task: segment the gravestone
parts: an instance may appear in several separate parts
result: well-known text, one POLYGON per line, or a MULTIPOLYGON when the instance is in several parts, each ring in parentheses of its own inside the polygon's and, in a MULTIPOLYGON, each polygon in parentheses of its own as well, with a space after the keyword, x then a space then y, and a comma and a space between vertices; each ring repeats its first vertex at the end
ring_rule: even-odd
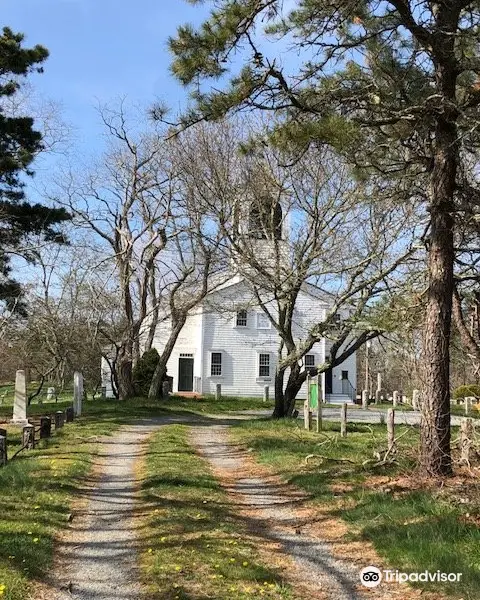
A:
POLYGON ((396 407, 398 403, 399 399, 399 392, 395 390, 394 392, 393 390, 393 406, 396 407))
POLYGON ((45 417, 41 417, 40 422, 40 439, 45 439, 51 437, 51 418, 47 416, 45 417))
POLYGON ((269 399, 269 386, 264 386, 263 397, 263 401, 268 401, 269 399))
POLYGON ((84 393, 83 386, 83 376, 81 372, 76 371, 74 374, 74 401, 73 403, 74 413, 76 417, 81 416, 82 412, 82 405, 84 393))
POLYGON ((414 410, 420 410, 420 390, 416 389, 414 389, 412 393, 412 406, 414 410))
POLYGON ((7 463, 7 440, 6 436, 0 435, 0 466, 5 466, 7 463))
POLYGON ((169 398, 170 386, 168 381, 163 381, 162 386, 162 395, 163 399, 167 399, 169 398))
POLYGON ((51 401, 51 400, 55 399, 56 395, 56 391, 54 387, 49 387, 47 390, 47 401, 51 401))
POLYGON ((26 375, 24 370, 17 370, 16 375, 14 399, 14 404, 13 417, 10 422, 15 425, 21 426, 25 426, 29 424, 26 416, 27 404, 26 375))
POLYGON ((217 383, 216 386, 215 396, 215 400, 220 400, 221 398, 221 384, 217 383))
POLYGON ((22 446, 28 449, 34 449, 35 445, 35 429, 33 425, 28 425, 23 428, 22 439, 22 446))
POLYGON ((55 429, 62 428, 64 425, 64 412, 62 411, 57 411, 55 414, 54 418, 55 422, 55 429))
POLYGON ((73 407, 67 407, 65 410, 65 422, 68 423, 73 422, 74 418, 74 411, 73 407))
POLYGON ((471 412, 472 406, 475 402, 475 397, 465 397, 464 403, 465 405, 465 414, 467 415, 471 412))
POLYGON ((363 390, 362 393, 362 407, 363 409, 367 409, 368 407, 368 392, 367 390, 363 390))

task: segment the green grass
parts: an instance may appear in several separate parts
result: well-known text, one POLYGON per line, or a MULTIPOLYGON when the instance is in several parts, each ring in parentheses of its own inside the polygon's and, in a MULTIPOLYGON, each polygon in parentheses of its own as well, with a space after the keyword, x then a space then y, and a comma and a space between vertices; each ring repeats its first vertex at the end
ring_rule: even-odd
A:
POLYGON ((162 405, 168 410, 179 411, 184 410, 202 413, 226 413, 234 411, 251 410, 271 410, 274 406, 274 401, 270 399, 264 402, 262 398, 242 397, 226 396, 217 401, 214 397, 208 395, 201 398, 186 398, 179 396, 171 396, 168 401, 161 401, 162 405))
POLYGON ((152 508, 144 523, 146 533, 143 537, 142 564, 150 598, 157 600, 197 598, 249 600, 260 597, 282 599, 295 598, 288 585, 284 584, 280 568, 265 565, 260 558, 254 544, 243 523, 235 516, 233 507, 228 504, 226 495, 212 475, 205 461, 195 454, 187 442, 187 427, 175 425, 163 428, 151 441, 146 461, 146 472, 143 488, 143 499, 150 503, 152 508))
POLYGON ((461 583, 417 584, 426 589, 442 591, 449 597, 470 600, 478 599, 480 584, 480 531, 478 527, 480 512, 480 497, 463 491, 458 493, 469 496, 469 504, 461 504, 458 497, 434 488, 430 489, 394 488, 383 492, 367 481, 373 475, 412 475, 418 453, 418 430, 414 428, 397 427, 400 451, 397 465, 375 467, 371 461, 364 465, 364 461, 372 459, 374 450, 385 449, 385 427, 380 425, 368 426, 350 424, 347 438, 339 438, 338 425, 328 422, 322 435, 306 432, 295 423, 265 421, 237 423, 233 431, 234 437, 253 450, 259 461, 271 467, 286 480, 307 491, 331 516, 345 520, 350 526, 350 540, 369 540, 389 567, 409 572, 426 570, 463 573, 461 583), (304 458, 313 455, 306 463, 304 458))
MULTIPOLYGON (((126 403, 88 402, 84 404, 85 416, 54 432, 50 439, 41 441, 35 450, 23 452, 0 470, 0 596, 8 600, 23 600, 27 597, 32 579, 41 579, 51 566, 55 532, 65 527, 72 500, 79 497, 83 479, 89 474, 92 458, 96 453, 98 437, 110 434, 121 425, 135 417, 154 414, 155 410, 144 401, 138 400, 126 403)), ((49 414, 69 403, 53 403, 29 407, 29 415, 49 414)), ((20 430, 7 425, 10 457, 20 446, 20 430)), ((2 407, 2 413, 11 416, 11 407, 2 407)))

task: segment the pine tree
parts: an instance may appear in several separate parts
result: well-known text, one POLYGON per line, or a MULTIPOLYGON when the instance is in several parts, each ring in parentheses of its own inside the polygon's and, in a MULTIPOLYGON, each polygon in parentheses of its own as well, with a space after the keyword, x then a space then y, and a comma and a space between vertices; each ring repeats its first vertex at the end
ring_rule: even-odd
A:
POLYGON ((70 217, 64 209, 54 209, 38 204, 31 204, 25 200, 23 175, 33 175, 30 166, 37 153, 42 150, 42 134, 34 129, 34 121, 32 117, 11 115, 6 108, 6 100, 15 96, 21 85, 21 78, 33 72, 42 72, 41 64, 48 58, 48 50, 38 45, 30 49, 22 47, 23 35, 13 33, 11 29, 5 27, 0 38, 0 301, 5 303, 8 309, 21 309, 21 286, 11 276, 10 256, 21 251, 22 242, 30 235, 41 235, 48 241, 63 242, 63 238, 55 226, 70 217))
POLYGON ((454 273, 454 232, 456 220, 471 203, 472 189, 476 189, 480 85, 479 15, 476 3, 468 0, 441 0, 437 1, 389 0, 383 3, 366 0, 297 0, 294 10, 285 10, 282 0, 217 0, 208 20, 197 30, 185 25, 169 43, 174 56, 172 71, 183 84, 192 86, 193 108, 181 119, 184 127, 201 120, 217 119, 236 109, 263 110, 278 117, 269 138, 284 147, 303 150, 310 144, 327 144, 346 157, 362 177, 372 179, 397 202, 422 201, 429 216, 427 245, 429 282, 425 324, 423 414, 421 432, 421 460, 424 472, 435 477, 451 474, 450 429, 449 349, 454 273), (289 68, 281 65, 287 44, 292 49, 289 68), (278 45, 263 43, 261 31, 278 45), (460 183, 459 171, 469 181, 469 187, 460 183), (211 80, 222 80, 211 89, 206 84, 211 80), (239 60, 245 62, 238 71, 239 60))

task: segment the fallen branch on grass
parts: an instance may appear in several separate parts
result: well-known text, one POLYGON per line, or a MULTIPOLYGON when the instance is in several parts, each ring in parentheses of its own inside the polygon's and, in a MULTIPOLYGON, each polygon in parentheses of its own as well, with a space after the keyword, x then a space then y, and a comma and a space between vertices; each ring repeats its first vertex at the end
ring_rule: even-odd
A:
POLYGON ((313 458, 318 458, 324 460, 336 462, 347 462, 352 464, 356 464, 356 462, 352 460, 345 458, 335 458, 317 454, 311 454, 306 456, 304 460, 306 465, 307 463, 308 465, 308 461, 313 458))

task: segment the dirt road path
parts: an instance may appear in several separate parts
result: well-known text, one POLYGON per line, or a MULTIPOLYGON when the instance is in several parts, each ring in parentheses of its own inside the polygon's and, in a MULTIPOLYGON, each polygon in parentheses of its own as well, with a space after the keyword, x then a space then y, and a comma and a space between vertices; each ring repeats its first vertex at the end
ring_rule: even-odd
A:
POLYGON ((92 488, 86 487, 83 493, 85 497, 82 508, 75 512, 71 526, 57 547, 56 562, 51 584, 54 590, 53 600, 139 600, 143 598, 137 568, 136 530, 133 515, 136 507, 139 483, 135 475, 136 462, 145 451, 144 443, 150 434, 160 426, 173 421, 170 417, 139 422, 122 428, 110 438, 106 438, 95 460, 94 468, 99 477, 92 488))

